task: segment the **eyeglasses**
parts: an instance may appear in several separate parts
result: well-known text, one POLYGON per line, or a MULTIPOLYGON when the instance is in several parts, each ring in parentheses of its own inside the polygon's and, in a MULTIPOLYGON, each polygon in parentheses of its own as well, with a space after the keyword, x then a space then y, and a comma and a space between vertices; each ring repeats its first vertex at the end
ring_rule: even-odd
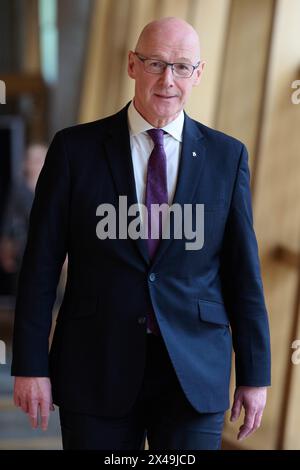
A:
POLYGON ((168 66, 170 66, 174 75, 175 76, 181 78, 190 78, 193 74, 195 69, 197 69, 201 61, 194 65, 185 63, 169 63, 161 60, 153 59, 141 56, 138 52, 133 52, 143 63, 145 71, 152 74, 162 74, 168 66))

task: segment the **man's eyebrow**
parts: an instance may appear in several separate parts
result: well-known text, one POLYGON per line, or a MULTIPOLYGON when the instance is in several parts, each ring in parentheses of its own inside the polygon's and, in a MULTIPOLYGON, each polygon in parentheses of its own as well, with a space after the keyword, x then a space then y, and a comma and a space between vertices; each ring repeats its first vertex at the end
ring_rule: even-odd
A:
MULTIPOLYGON (((176 63, 185 63, 187 62, 192 64, 193 63, 191 59, 184 57, 180 57, 173 62, 176 63)), ((165 61, 164 57, 163 59, 160 54, 154 54, 156 53, 149 55, 149 57, 155 59, 163 61, 165 61)))
POLYGON ((191 59, 185 57, 181 57, 177 60, 175 61, 178 62, 186 62, 193 63, 191 59))

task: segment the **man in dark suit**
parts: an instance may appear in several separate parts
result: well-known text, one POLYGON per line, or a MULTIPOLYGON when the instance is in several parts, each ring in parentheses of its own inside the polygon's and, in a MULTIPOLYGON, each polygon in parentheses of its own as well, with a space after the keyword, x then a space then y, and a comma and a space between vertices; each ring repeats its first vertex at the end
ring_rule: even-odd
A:
POLYGON ((20 280, 16 311, 12 373, 15 377, 15 403, 28 413, 35 428, 40 411, 42 428, 46 429, 53 402, 59 405, 64 449, 138 449, 143 447, 146 434, 150 449, 219 449, 225 411, 229 406, 229 387, 232 339, 236 357, 236 388, 231 418, 236 421, 243 406, 246 414, 237 438, 242 439, 259 427, 266 400, 266 388, 270 383, 270 354, 268 320, 264 301, 257 247, 252 221, 247 151, 241 142, 194 121, 182 111, 193 86, 198 85, 203 70, 197 34, 189 24, 176 18, 165 18, 148 24, 142 32, 134 52, 129 52, 128 73, 135 81, 135 99, 117 114, 93 123, 81 125, 58 132, 53 140, 38 182, 20 280), (52 311, 58 279, 66 254, 68 254, 68 275, 64 299, 59 312, 49 360, 48 343, 52 311), (153 209, 167 204, 176 209, 190 208, 190 219, 170 222, 169 237, 165 237, 165 212, 161 218, 153 209), (135 204, 144 204, 139 221, 148 237, 131 235, 135 204), (186 229, 178 236, 186 222, 191 222, 195 234, 203 229, 204 243, 193 245, 186 229), (116 229, 108 217, 114 215, 112 209, 118 212, 116 229), (196 219, 204 203, 204 218, 196 219), (126 209, 121 198, 126 196, 126 209))

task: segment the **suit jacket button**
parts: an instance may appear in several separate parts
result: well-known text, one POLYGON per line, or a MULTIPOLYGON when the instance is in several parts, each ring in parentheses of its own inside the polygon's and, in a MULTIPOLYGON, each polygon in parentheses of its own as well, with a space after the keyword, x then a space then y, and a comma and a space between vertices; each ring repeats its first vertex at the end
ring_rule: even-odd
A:
POLYGON ((149 280, 152 282, 154 282, 156 278, 156 277, 155 273, 151 273, 149 277, 149 280))
POLYGON ((140 316, 142 317, 138 317, 138 323, 142 325, 143 324, 145 324, 146 320, 146 316, 140 316))

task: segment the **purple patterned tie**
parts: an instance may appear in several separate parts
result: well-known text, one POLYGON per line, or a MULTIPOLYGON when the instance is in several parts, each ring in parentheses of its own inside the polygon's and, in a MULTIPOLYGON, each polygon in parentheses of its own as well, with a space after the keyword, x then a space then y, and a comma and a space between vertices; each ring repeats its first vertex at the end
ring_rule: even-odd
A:
MULTIPOLYGON (((152 260, 159 244, 162 233, 162 224, 159 216, 152 221, 155 226, 151 225, 151 216, 152 204, 157 204, 159 205, 164 203, 168 204, 167 175, 166 162, 166 156, 163 144, 164 131, 161 129, 151 129, 147 131, 154 143, 154 147, 148 161, 146 192, 145 201, 148 213, 148 237, 147 241, 150 259, 152 260), (151 228, 153 235, 158 234, 159 238, 151 238, 151 228)), ((154 334, 159 335, 160 333, 154 312, 152 310, 148 315, 148 327, 154 334)))

